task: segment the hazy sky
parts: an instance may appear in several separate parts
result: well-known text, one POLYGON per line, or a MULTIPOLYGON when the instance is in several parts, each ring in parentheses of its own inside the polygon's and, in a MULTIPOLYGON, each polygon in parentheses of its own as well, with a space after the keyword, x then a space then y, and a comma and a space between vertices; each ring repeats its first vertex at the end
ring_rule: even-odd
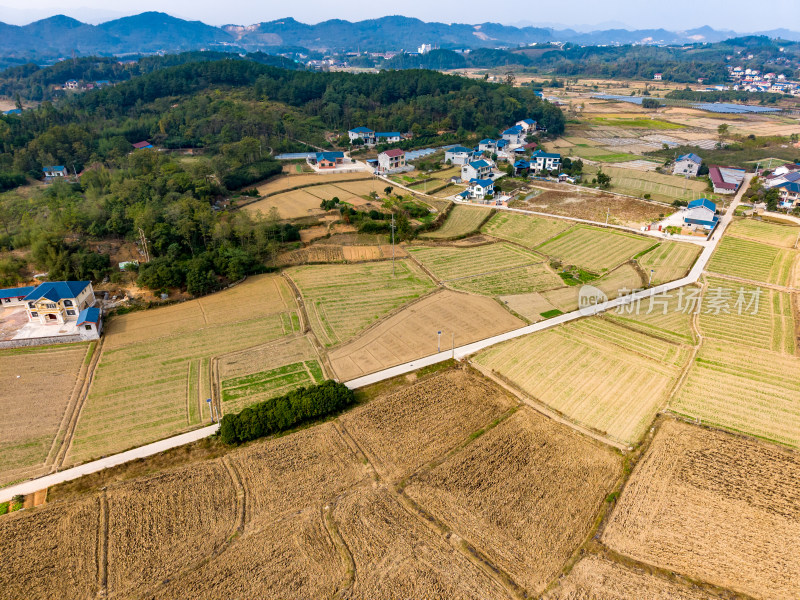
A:
POLYGON ((641 0, 571 0, 552 4, 555 8, 548 10, 545 3, 504 2, 496 4, 480 0, 464 0, 460 2, 432 2, 428 0, 406 0, 394 3, 385 3, 372 0, 351 0, 343 2, 312 0, 288 3, 276 0, 227 0, 223 3, 216 0, 64 0, 30 0, 20 1, 0 0, 0 22, 22 24, 54 14, 66 14, 87 22, 95 23, 148 10, 158 10, 186 19, 200 20, 210 24, 249 24, 291 16, 302 22, 313 23, 332 18, 356 20, 386 16, 387 5, 404 15, 430 21, 479 23, 488 21, 512 24, 520 22, 588 28, 601 28, 627 26, 631 28, 664 28, 672 30, 684 30, 704 25, 743 32, 781 28, 800 30, 799 0, 761 0, 755 4, 747 0, 704 0, 700 2, 645 2, 641 0))

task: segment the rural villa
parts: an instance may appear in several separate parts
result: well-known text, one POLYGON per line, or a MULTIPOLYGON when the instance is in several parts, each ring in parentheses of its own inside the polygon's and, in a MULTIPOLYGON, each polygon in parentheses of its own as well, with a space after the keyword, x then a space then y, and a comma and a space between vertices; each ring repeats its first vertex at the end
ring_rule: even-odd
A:
POLYGON ((673 169, 673 174, 688 177, 697 177, 700 168, 702 164, 702 159, 696 154, 690 153, 685 155, 678 157, 675 162, 673 169))

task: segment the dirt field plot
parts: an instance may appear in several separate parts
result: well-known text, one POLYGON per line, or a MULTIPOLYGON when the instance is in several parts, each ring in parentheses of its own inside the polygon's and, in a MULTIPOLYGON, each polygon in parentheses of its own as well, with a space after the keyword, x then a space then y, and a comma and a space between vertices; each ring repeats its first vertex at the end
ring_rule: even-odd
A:
POLYGON ((108 489, 108 540, 107 555, 108 590, 111 595, 126 596, 138 593, 171 578, 221 547, 237 527, 236 488, 231 476, 221 461, 208 461, 197 465, 115 485, 108 489))
POLYGON ((709 600, 710 596, 695 589, 688 588, 647 573, 629 568, 617 563, 595 556, 590 555, 580 560, 565 578, 561 580, 556 588, 543 596, 543 600, 643 600, 709 600))
POLYGON ((345 567, 324 526, 320 509, 304 509, 299 514, 277 520, 240 536, 222 553, 195 570, 170 580, 168 585, 157 591, 157 598, 194 599, 240 598, 331 598, 346 577, 345 567))
POLYGON ((355 566, 355 577, 352 588, 343 593, 343 598, 444 598, 460 600, 472 599, 476 600, 508 598, 506 593, 465 556, 423 522, 406 511, 388 490, 364 488, 342 498, 334 508, 332 516, 337 523, 345 543, 351 550, 355 566))
POLYGON ((312 345, 306 336, 293 337, 231 353, 220 357, 218 361, 218 367, 219 377, 221 381, 267 371, 289 363, 293 363, 316 358, 316 354, 312 345))
POLYGON ((572 226, 570 222, 565 220, 553 219, 507 212, 497 212, 486 224, 482 229, 482 232, 492 236, 518 243, 532 249, 572 226))
POLYGON ((796 499, 796 489, 800 476, 800 457, 795 453, 754 441, 669 420, 665 422, 625 487, 601 539, 612 548, 632 558, 759 598, 792 599, 800 595, 800 564, 796 559, 796 549, 800 541, 800 507, 796 499))
POLYGON ((450 348, 455 335, 455 345, 459 346, 524 326, 524 322, 514 317, 506 311, 494 300, 460 293, 450 290, 441 290, 405 308, 396 314, 383 321, 360 337, 330 352, 329 357, 339 380, 346 381, 376 371, 436 353, 438 337, 437 332, 441 331, 441 349, 450 348))
POLYGON ((345 246, 341 248, 345 261, 363 261, 378 260, 384 258, 383 254, 380 246, 345 246))
POLYGON ((756 241, 785 248, 794 248, 800 234, 800 227, 789 225, 784 225, 755 220, 756 219, 735 219, 726 232, 729 236, 756 241))
POLYGON ((97 556, 100 519, 99 502, 95 497, 68 504, 41 508, 34 511, 22 511, 0 517, 0 553, 3 557, 3 567, 0 571, 0 596, 3 600, 32 599, 50 599, 54 598, 82 600, 96 595, 99 589, 97 556))
POLYGON ((516 199, 511 202, 511 207, 604 223, 607 217, 610 224, 638 227, 651 223, 658 219, 659 215, 671 212, 669 207, 615 194, 592 191, 562 184, 535 184, 546 191, 527 200, 516 199))
POLYGON ((539 255, 506 243, 498 243, 471 248, 436 247, 432 248, 413 247, 409 249, 413 256, 422 263, 438 278, 449 287, 481 294, 493 296, 538 291, 560 286, 563 282, 544 263, 539 255))
POLYGON ((725 236, 720 242, 707 267, 708 272, 736 276, 755 281, 788 286, 793 265, 798 252, 788 249, 783 249, 773 246, 729 236, 725 236))
POLYGON ((280 193, 260 200, 242 207, 243 210, 254 215, 260 214, 265 217, 272 208, 276 208, 281 219, 294 219, 303 217, 324 215, 324 211, 320 207, 321 199, 311 193, 305 188, 287 192, 280 193))
POLYGON ((517 402, 513 398, 475 376, 459 370, 446 372, 420 382, 393 394, 383 396, 342 416, 340 421, 362 449, 381 476, 392 481, 402 477, 463 441, 470 434, 499 416, 517 402))
POLYGON ((694 244, 671 242, 662 242, 658 247, 639 257, 637 261, 649 279, 651 269, 652 271, 652 286, 667 282, 676 280, 686 276, 701 252, 701 248, 694 244))
POLYGON ((795 447, 800 447, 800 383, 795 375, 800 367, 800 358, 764 350, 755 350, 748 345, 741 345, 709 339, 705 341, 683 384, 670 403, 670 409, 677 413, 709 424, 716 425, 795 447))
POLYGON ((443 225, 438 230, 423 234, 419 237, 425 238, 438 239, 451 239, 466 235, 476 231, 489 216, 492 209, 483 207, 472 207, 457 205, 452 209, 443 225))
POLYGON ((500 344, 477 355, 474 361, 500 374, 533 398, 553 408, 579 424, 589 427, 619 442, 630 443, 637 441, 652 421, 688 357, 687 348, 631 331, 597 318, 583 320, 500 344))
POLYGON ((341 265, 305 266, 293 268, 288 272, 301 291, 312 327, 322 343, 329 346, 347 341, 392 310, 418 297, 433 287, 433 282, 409 260, 395 261, 396 276, 392 276, 392 264, 388 262, 341 265))
POLYGON ((286 436, 249 446, 229 455, 230 461, 241 478, 245 491, 247 529, 257 529, 264 523, 307 507, 318 507, 320 503, 332 500, 367 477, 366 467, 360 462, 332 423, 326 423, 286 436))
POLYGON ((699 325, 703 336, 764 349, 791 354, 795 354, 795 326, 789 294, 769 289, 760 289, 755 286, 709 277, 703 300, 704 305, 699 314, 699 325), (754 299, 759 294, 757 304, 754 299))
POLYGON ((326 175, 313 174, 309 174, 286 176, 273 179, 257 188, 261 195, 273 193, 311 184, 314 184, 314 188, 318 184, 334 184, 338 182, 363 179, 368 175, 361 173, 325 174, 326 175))
MULTIPOLYGON (((628 293, 632 290, 643 288, 642 278, 638 270, 630 264, 624 264, 596 280, 591 281, 591 285, 603 291, 609 299, 615 298, 622 293, 628 293)), ((580 286, 569 286, 541 292, 542 297, 556 308, 564 312, 570 312, 578 309, 578 297, 580 290, 580 286)))
POLYGON ((41 474, 46 470, 45 463, 61 442, 59 431, 65 426, 64 417, 68 409, 77 399, 79 379, 88 348, 87 343, 46 348, 31 348, 0 351, 0 407, 3 417, 0 423, 0 445, 2 449, 2 460, 0 464, 0 485, 41 474))
POLYGON ((345 261, 343 247, 332 245, 319 243, 308 247, 283 253, 278 256, 275 261, 275 266, 294 266, 306 264, 316 264, 341 263, 345 261))
POLYGON ((619 231, 597 228, 589 226, 577 226, 539 246, 537 250, 561 261, 566 264, 575 265, 596 273, 601 273, 611 269, 628 260, 632 259, 634 255, 647 249, 654 245, 652 240, 619 231))
POLYGON ((417 503, 479 549, 496 565, 533 596, 558 574, 564 563, 585 538, 600 505, 621 474, 621 459, 608 448, 523 407, 512 416, 431 471, 413 478, 405 490, 417 503))
MULTIPOLYGON (((612 190, 623 194, 641 197, 645 194, 650 194, 652 199, 670 204, 675 200, 691 201, 703 197, 709 197, 705 181, 661 174, 650 171, 646 172, 619 167, 603 166, 603 172, 611 176, 612 180, 612 190)), ((590 167, 586 169, 589 178, 595 176, 597 169, 590 167)), ((665 207, 662 212, 672 212, 670 208, 665 207)), ((711 200, 715 199, 712 194, 711 200)))

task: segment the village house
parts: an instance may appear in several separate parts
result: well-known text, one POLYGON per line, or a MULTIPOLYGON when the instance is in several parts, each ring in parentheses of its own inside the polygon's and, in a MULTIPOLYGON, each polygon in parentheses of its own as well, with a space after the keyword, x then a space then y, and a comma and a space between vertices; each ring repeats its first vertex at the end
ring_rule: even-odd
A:
POLYGON ((709 177, 712 183, 714 192, 718 194, 736 194, 744 179, 745 171, 740 169, 736 169, 731 167, 711 166, 709 169, 709 177))
POLYGON ((47 166, 42 168, 44 175, 46 184, 58 179, 65 179, 68 175, 67 169, 63 166, 47 166))
POLYGON ((768 189, 779 186, 786 183, 795 183, 800 182, 800 171, 792 170, 783 170, 779 175, 776 168, 776 172, 765 178, 763 184, 766 189, 768 189))
POLYGON ((536 121, 529 118, 527 118, 517 122, 515 125, 521 127, 523 131, 527 134, 535 132, 537 123, 536 121))
POLYGON ((77 326, 80 336, 85 339, 98 339, 103 329, 102 313, 99 307, 89 307, 84 309, 79 313, 77 321, 77 326))
POLYGON ((473 160, 474 151, 472 149, 461 146, 456 146, 445 151, 445 162, 449 162, 452 165, 465 165, 473 160))
POLYGON ((516 146, 521 145, 525 143, 525 132, 521 125, 516 125, 502 132, 502 139, 509 144, 516 146))
POLYGON ((699 199, 690 202, 685 210, 683 221, 686 226, 698 226, 710 231, 716 226, 719 219, 716 215, 716 204, 707 199, 699 199))
POLYGON ((473 179, 490 179, 492 174, 493 166, 493 162, 483 159, 482 160, 474 161, 462 166, 461 173, 461 177, 462 181, 470 181, 473 179))
POLYGON ((76 90, 80 89, 80 84, 77 80, 73 79, 69 79, 71 80, 66 81, 64 85, 64 89, 76 90))
POLYGON ((661 73, 655 73, 653 79, 656 81, 662 81, 663 77, 663 74, 661 73))
POLYGON ((150 142, 146 141, 142 141, 132 144, 132 145, 135 150, 148 149, 153 149, 153 145, 150 142))
POLYGON ((780 204, 781 208, 791 208, 795 206, 800 198, 800 183, 792 182, 788 182, 776 186, 779 192, 780 204))
POLYGON ((403 135, 399 132, 375 132, 375 144, 381 144, 396 143, 403 140, 403 135))
POLYGON ((23 306, 30 321, 39 323, 43 325, 52 324, 63 324, 70 321, 78 321, 81 311, 94 305, 96 301, 91 282, 87 281, 59 281, 42 283, 36 286, 0 289, 0 306, 5 307, 23 306))
POLYGON ((476 200, 483 201, 489 196, 493 196, 494 192, 494 182, 490 179, 482 179, 474 178, 469 181, 469 187, 458 195, 465 200, 476 200))
POLYGON ((702 164, 702 159, 697 155, 693 153, 691 153, 678 157, 675 162, 673 169, 673 174, 688 177, 697 177, 700 168, 702 164))
POLYGON ((307 162, 315 164, 320 169, 332 169, 344 163, 344 153, 340 151, 338 152, 319 152, 307 159, 307 162))
POLYGON ((405 168, 406 164, 405 152, 397 147, 378 154, 378 171, 381 173, 391 173, 401 169, 405 168))
POLYGON ((12 288, 4 289, 0 289, 0 308, 20 306, 27 306, 25 300, 26 296, 32 292, 35 288, 35 286, 30 286, 26 287, 12 288))
POLYGON ((496 152, 497 147, 497 143, 495 140, 487 138, 480 141, 478 147, 478 151, 487 153, 491 154, 496 152))
POLYGON ((369 145, 375 145, 375 132, 369 128, 363 127, 358 127, 348 131, 349 138, 351 143, 358 139, 363 140, 364 144, 369 145))
POLYGON ((530 170, 530 164, 528 161, 520 159, 514 163, 514 175, 519 176, 530 170))
POLYGON ((560 170, 561 162, 561 154, 548 153, 538 150, 531 155, 530 165, 532 170, 538 171, 545 170, 549 171, 560 170))

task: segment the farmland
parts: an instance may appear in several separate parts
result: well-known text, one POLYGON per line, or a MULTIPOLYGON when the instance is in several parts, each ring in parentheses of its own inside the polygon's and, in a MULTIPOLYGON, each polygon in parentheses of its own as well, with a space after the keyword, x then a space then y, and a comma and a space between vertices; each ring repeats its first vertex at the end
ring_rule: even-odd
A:
POLYGON ((237 412, 247 405, 266 400, 286 393, 291 390, 301 386, 307 386, 322 383, 324 379, 323 373, 319 362, 315 360, 308 360, 284 365, 276 368, 230 379, 221 382, 221 399, 224 404, 224 412, 237 412))
POLYGON ((695 262, 701 251, 700 247, 694 244, 670 242, 664 242, 636 259, 649 278, 651 269, 653 271, 651 284, 655 285, 679 279, 686 276, 695 262))
POLYGON ((409 497, 476 547, 529 593, 540 592, 557 574, 566 560, 582 542, 602 501, 621 474, 621 461, 611 450, 549 420, 526 408, 522 409, 428 472, 412 478, 405 490, 409 497))
POLYGON ((420 237, 434 239, 452 239, 464 236, 478 230, 483 222, 488 218, 491 213, 492 209, 481 207, 472 207, 460 205, 456 205, 451 210, 444 223, 438 230, 422 234, 420 237))
POLYGON ((379 398, 362 407, 358 407, 340 418, 341 424, 356 441, 380 476, 390 480, 399 479, 462 442, 468 435, 499 416, 516 403, 514 399, 481 380, 458 369, 437 375, 392 394, 379 398))
POLYGON ((329 346, 345 342, 391 311, 418 297, 433 287, 433 282, 409 260, 395 261, 396 277, 392 275, 393 265, 388 262, 341 265, 301 266, 290 269, 288 273, 302 293, 312 328, 323 344, 329 346))
POLYGON ((800 385, 795 375, 800 367, 800 358, 765 350, 754 350, 748 346, 710 339, 704 342, 686 380, 670 403, 670 409, 677 413, 711 424, 800 448, 800 385))
POLYGON ((800 458, 795 453, 755 441, 668 420, 663 424, 641 462, 626 485, 602 536, 603 541, 613 549, 634 559, 759 598, 782 599, 796 598, 800 592, 800 567, 795 559, 797 546, 800 541, 800 511, 797 506, 795 489, 800 476, 800 458))
POLYGON ((46 472, 61 444, 69 417, 74 408, 86 368, 84 362, 87 355, 87 344, 57 347, 8 350, 0 352, 0 407, 3 417, 0 427, 0 439, 2 443, 2 468, 0 472, 0 485, 46 472))
POLYGON ((726 235, 749 240, 756 241, 784 248, 794 248, 800 233, 800 227, 789 225, 785 225, 766 222, 753 219, 735 219, 726 232, 726 235))
POLYGON ((635 303, 621 311, 617 310, 606 313, 605 317, 647 334, 678 343, 695 345, 696 341, 692 326, 693 314, 689 298, 694 297, 700 298, 700 288, 681 288, 681 291, 674 291, 665 295, 656 295, 645 301, 635 303))
POLYGON ((311 174, 283 177, 269 182, 258 188, 260 194, 268 196, 243 207, 246 212, 267 214, 272 208, 276 208, 280 217, 284 219, 292 219, 310 216, 319 216, 325 212, 320 206, 321 200, 337 197, 343 202, 358 206, 366 206, 372 203, 364 198, 372 191, 382 193, 382 186, 367 174, 363 173, 318 175, 311 174))
POLYGON ((677 584, 639 570, 635 570, 596 556, 590 555, 580 560, 573 568, 567 577, 561 580, 556 588, 543 596, 543 600, 640 600, 646 598, 650 600, 709 600, 709 595, 691 588, 677 584))
POLYGON ((535 216, 530 216, 517 213, 505 212, 498 212, 482 227, 482 232, 495 237, 515 242, 532 249, 572 226, 569 221, 535 216))
POLYGON ((208 297, 161 309, 124 315, 111 321, 89 393, 78 423, 67 460, 74 463, 146 443, 194 427, 211 418, 205 406, 211 380, 210 361, 213 357, 237 351, 299 331, 299 322, 285 281, 275 275, 251 278, 241 286, 208 297))
MULTIPOLYGON (((708 193, 706 181, 695 179, 688 179, 683 177, 657 173, 653 171, 643 171, 613 166, 603 165, 602 169, 604 173, 611 176, 611 190, 623 194, 641 197, 648 193, 653 200, 669 204, 676 200, 680 200, 688 202, 700 198, 708 198, 716 202, 716 196, 708 193)), ((586 177, 590 178, 596 176, 597 169, 591 166, 585 169, 586 177)), ((668 207, 663 207, 662 212, 672 212, 668 207)))
POLYGON ((724 236, 718 246, 707 267, 708 272, 739 277, 753 281, 782 285, 788 285, 797 253, 793 250, 780 248, 748 240, 728 236, 724 236))
POLYGON ((688 348, 642 334, 637 334, 603 319, 591 318, 568 324, 497 345, 475 356, 475 362, 494 371, 533 398, 552 408, 577 423, 619 442, 632 443, 639 439, 667 398, 667 394, 688 358, 688 348))
POLYGON ((561 280, 544 265, 541 257, 531 252, 506 243, 498 243, 474 248, 432 247, 410 247, 409 252, 445 284, 453 288, 492 296, 537 291, 562 286, 561 280))
POLYGON ((758 348, 791 354, 795 353, 795 326, 792 310, 790 294, 769 289, 760 289, 755 286, 709 277, 703 300, 703 307, 699 314, 699 326, 704 336, 758 348))
POLYGON ((652 240, 622 232, 588 226, 577 226, 540 245, 537 250, 566 264, 575 265, 596 273, 601 273, 631 259, 637 254, 649 248, 654 245, 652 240))
POLYGON ((523 326, 523 322, 510 314, 492 299, 473 296, 449 290, 440 290, 403 309, 371 328, 361 336, 331 351, 329 355, 334 371, 340 380, 345 381, 376 371, 432 354, 437 351, 437 332, 441 331, 441 349, 448 349, 455 339, 456 347, 523 326))

